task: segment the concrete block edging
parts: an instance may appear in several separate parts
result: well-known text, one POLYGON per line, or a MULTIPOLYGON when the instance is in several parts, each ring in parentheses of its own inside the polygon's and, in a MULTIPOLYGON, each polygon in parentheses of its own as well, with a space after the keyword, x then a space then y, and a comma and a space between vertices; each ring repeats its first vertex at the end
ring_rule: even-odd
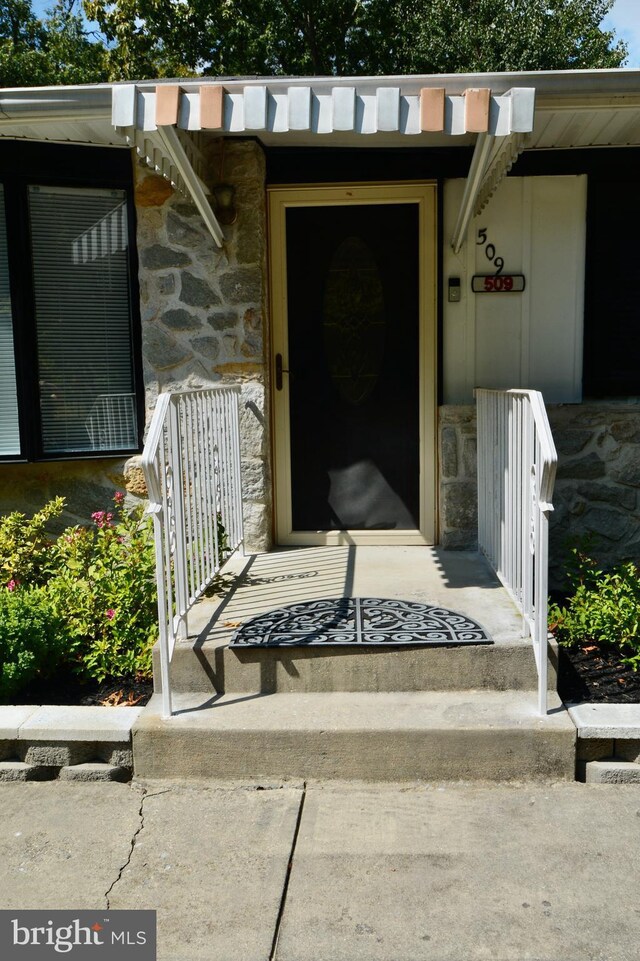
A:
POLYGON ((139 707, 124 707, 33 705, 0 706, 0 781, 53 779, 57 777, 82 780, 130 780, 133 764, 132 747, 132 729, 143 709, 139 707))
POLYGON ((577 758, 577 779, 588 783, 613 784, 640 783, 640 704, 617 703, 613 704, 599 704, 581 703, 567 705, 569 715, 576 727, 578 743, 577 758))

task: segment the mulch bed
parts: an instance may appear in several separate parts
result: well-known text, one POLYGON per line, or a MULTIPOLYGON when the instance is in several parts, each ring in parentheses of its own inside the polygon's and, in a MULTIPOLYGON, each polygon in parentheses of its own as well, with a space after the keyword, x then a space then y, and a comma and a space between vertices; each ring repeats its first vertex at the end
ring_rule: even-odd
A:
POLYGON ((595 642, 590 641, 573 647, 559 647, 559 676, 558 691, 563 701, 585 701, 595 703, 640 703, 640 670, 635 671, 628 665, 621 663, 623 656, 619 650, 608 645, 599 645, 595 642))
POLYGON ((17 698, 20 704, 107 706, 123 705, 128 706, 144 706, 149 700, 153 692, 153 680, 133 678, 105 681, 101 683, 82 682, 72 675, 64 674, 44 681, 36 681, 17 698))

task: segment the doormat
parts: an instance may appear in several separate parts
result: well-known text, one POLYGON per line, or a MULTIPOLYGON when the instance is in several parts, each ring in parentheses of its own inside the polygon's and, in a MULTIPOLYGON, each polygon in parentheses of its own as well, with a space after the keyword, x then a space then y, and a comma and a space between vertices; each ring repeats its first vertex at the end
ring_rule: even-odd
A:
POLYGON ((230 642, 231 647, 335 645, 441 645, 492 644, 493 640, 479 624, 464 615, 445 608, 408 601, 373 598, 335 598, 307 601, 279 608, 252 618, 235 631, 230 642))

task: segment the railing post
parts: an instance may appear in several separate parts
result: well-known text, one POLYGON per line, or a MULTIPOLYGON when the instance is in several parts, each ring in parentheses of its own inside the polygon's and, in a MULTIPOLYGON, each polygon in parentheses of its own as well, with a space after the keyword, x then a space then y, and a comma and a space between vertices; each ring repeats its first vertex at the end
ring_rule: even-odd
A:
POLYGON ((231 442, 231 453, 233 465, 232 475, 235 479, 234 486, 234 512, 236 524, 235 541, 239 544, 242 557, 245 553, 244 542, 244 533, 242 487, 241 482, 242 475, 241 466, 239 415, 239 393, 236 393, 232 400, 232 408, 231 417, 232 421, 231 442))
POLYGON ((182 433, 180 427, 179 396, 173 398, 169 410, 169 441, 173 491, 172 507, 175 544, 174 558, 176 597, 176 636, 183 638, 187 637, 188 583, 184 501, 184 488, 185 480, 183 466, 182 433))
POLYGON ((476 393, 478 409, 478 522, 479 545, 521 612, 523 619, 523 634, 531 637, 538 673, 538 708, 543 715, 547 713, 548 636, 547 615, 548 571, 548 525, 557 459, 555 448, 542 398, 538 391, 524 390, 503 391, 478 389, 476 393), (493 494, 492 500, 488 495, 489 487, 493 494))

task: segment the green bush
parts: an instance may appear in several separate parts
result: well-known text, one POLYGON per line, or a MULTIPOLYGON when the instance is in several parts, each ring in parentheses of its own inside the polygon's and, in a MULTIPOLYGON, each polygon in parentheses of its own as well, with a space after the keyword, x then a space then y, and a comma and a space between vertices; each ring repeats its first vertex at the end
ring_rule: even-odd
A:
POLYGON ((573 548, 568 573, 571 585, 571 592, 566 605, 552 604, 549 610, 549 626, 560 644, 569 646, 587 641, 618 647, 625 656, 623 660, 637 669, 640 664, 640 569, 632 562, 622 563, 610 572, 601 571, 594 560, 578 548, 573 548))
MULTIPOLYGON (((25 666, 20 676, 26 681, 48 664, 46 636, 51 633, 49 661, 59 663, 58 647, 64 648, 66 667, 87 680, 117 679, 136 675, 150 678, 152 671, 152 648, 158 634, 154 544, 151 518, 140 507, 131 512, 124 509, 124 494, 117 492, 112 510, 94 512, 91 527, 69 527, 55 539, 46 533, 47 523, 62 514, 64 498, 55 498, 30 519, 16 512, 0 520, 0 595, 11 616, 0 622, 0 652, 6 646, 17 651, 15 659, 25 666)), ((228 537, 218 515, 217 522, 219 544, 222 554, 228 553, 228 537)))
POLYGON ((135 675, 151 676, 151 651, 157 636, 157 609, 155 575, 155 559, 151 518, 144 515, 142 507, 128 513, 123 506, 123 495, 116 494, 113 512, 100 511, 93 513, 94 528, 72 527, 59 536, 52 549, 54 556, 52 567, 57 571, 46 584, 53 608, 63 619, 75 670, 86 677, 98 680, 135 675))
POLYGON ((31 681, 37 676, 45 677, 53 673, 60 663, 64 649, 65 637, 62 621, 54 611, 45 588, 39 587, 15 587, 0 589, 0 701, 11 701, 31 681))
MULTIPOLYGON (((124 494, 116 493, 112 511, 97 511, 92 515, 93 527, 69 527, 55 539, 46 534, 46 524, 62 512, 65 500, 57 497, 31 518, 15 513, 0 520, 0 594, 8 609, 20 608, 23 597, 26 611, 32 611, 33 589, 38 588, 38 615, 56 625, 62 640, 68 667, 85 678, 99 680, 137 675, 152 676, 151 651, 157 635, 157 611, 152 523, 140 507, 131 512, 124 510, 124 494)), ((25 627, 20 657, 25 664, 42 660, 41 635, 34 619, 33 626, 32 659, 26 654, 30 649, 29 634, 25 627)), ((0 624, 0 645, 13 645, 15 613, 12 619, 0 624)), ((28 623, 26 616, 20 615, 20 622, 28 623)))
POLYGON ((0 518, 0 584, 7 584, 13 582, 17 584, 44 584, 53 572, 54 556, 52 552, 53 542, 46 529, 48 523, 61 514, 65 503, 61 496, 52 500, 30 518, 19 512, 15 512, 0 518))

